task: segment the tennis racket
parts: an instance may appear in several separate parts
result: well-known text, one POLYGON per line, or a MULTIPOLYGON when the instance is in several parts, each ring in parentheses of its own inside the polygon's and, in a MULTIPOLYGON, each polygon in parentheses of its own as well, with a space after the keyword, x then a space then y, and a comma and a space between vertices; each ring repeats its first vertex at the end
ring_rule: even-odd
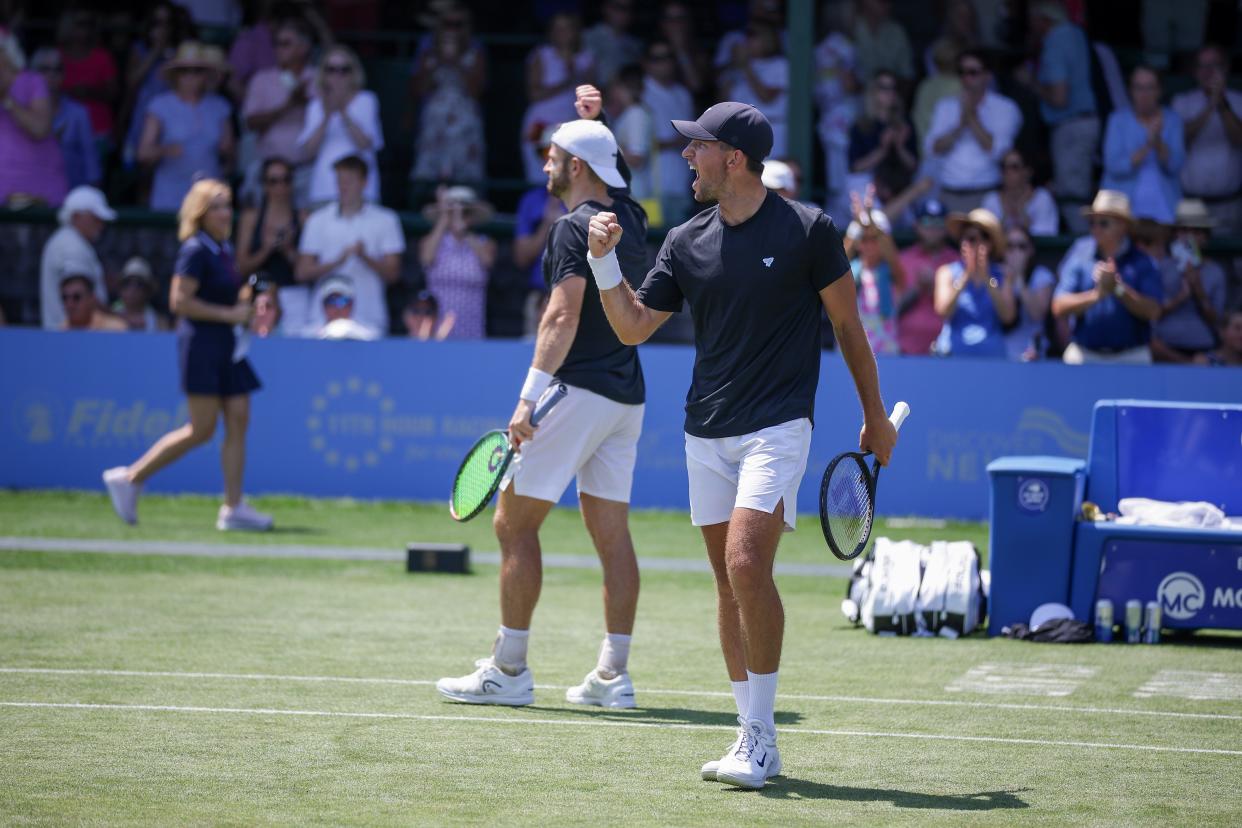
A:
MULTIPOLYGON (((459 522, 468 521, 481 512, 492 500, 511 462, 515 452, 509 442, 507 430, 492 430, 483 435, 468 452, 457 472, 453 485, 449 506, 450 515, 459 522)), ((536 426, 567 393, 567 387, 562 383, 558 383, 550 389, 531 416, 531 425, 536 426)))
MULTIPOLYGON (((874 515, 875 497, 880 465, 877 459, 869 469, 865 460, 871 453, 846 452, 836 456, 828 465, 822 478, 819 501, 821 526, 826 541, 833 554, 840 560, 852 560, 864 550, 870 537, 874 515)), ((906 402, 897 402, 889 419, 898 430, 911 411, 906 402)))

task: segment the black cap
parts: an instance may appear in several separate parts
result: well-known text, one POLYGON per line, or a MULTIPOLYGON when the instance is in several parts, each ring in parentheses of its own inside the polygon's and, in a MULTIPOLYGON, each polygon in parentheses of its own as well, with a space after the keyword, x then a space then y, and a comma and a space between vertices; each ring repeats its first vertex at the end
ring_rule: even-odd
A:
POLYGON ((725 102, 711 106, 695 121, 672 120, 672 126, 683 136, 691 140, 722 141, 740 150, 752 160, 762 162, 771 151, 773 144, 773 131, 769 122, 761 112, 751 105, 737 102, 725 102))

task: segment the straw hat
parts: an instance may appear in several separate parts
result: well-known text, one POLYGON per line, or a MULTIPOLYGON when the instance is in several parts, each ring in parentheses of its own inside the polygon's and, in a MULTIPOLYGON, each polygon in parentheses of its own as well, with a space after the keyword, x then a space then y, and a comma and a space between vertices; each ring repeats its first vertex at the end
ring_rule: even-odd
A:
POLYGON ((968 214, 956 213, 951 213, 946 220, 946 226, 950 236, 959 237, 967 226, 973 226, 979 228, 987 234, 990 240, 993 253, 998 256, 1004 255, 1006 245, 1006 238, 1004 230, 1000 221, 995 214, 985 208, 978 208, 971 210, 968 214))
POLYGON ((1082 208, 1081 213, 1086 216, 1101 215, 1119 218, 1132 223, 1134 219, 1128 197, 1123 192, 1112 190, 1099 190, 1090 206, 1082 208))
MULTIPOLYGON (((463 208, 463 214, 469 224, 479 224, 488 221, 494 213, 494 208, 488 203, 480 199, 474 190, 470 187, 462 185, 449 187, 444 194, 444 201, 451 203, 460 203, 463 208)), ((436 201, 422 208, 424 217, 433 222, 439 217, 440 206, 436 201)))
POLYGON ((190 68, 203 68, 214 74, 217 78, 228 71, 229 67, 223 58, 223 53, 218 47, 206 45, 196 41, 184 41, 178 47, 173 57, 160 68, 161 76, 171 86, 174 82, 174 75, 178 70, 190 68))
POLYGON ((1216 222, 1209 212, 1205 203, 1199 199, 1181 199, 1177 205, 1174 226, 1178 228, 1207 230, 1211 230, 1216 226, 1216 222))

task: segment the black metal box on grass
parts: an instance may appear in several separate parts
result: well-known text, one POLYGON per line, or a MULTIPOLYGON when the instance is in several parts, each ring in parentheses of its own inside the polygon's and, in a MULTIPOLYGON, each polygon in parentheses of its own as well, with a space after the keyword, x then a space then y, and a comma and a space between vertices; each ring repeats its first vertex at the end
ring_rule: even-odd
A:
POLYGON ((408 543, 407 548, 407 572, 434 572, 468 574, 470 570, 469 561, 469 546, 462 544, 428 543, 408 543))

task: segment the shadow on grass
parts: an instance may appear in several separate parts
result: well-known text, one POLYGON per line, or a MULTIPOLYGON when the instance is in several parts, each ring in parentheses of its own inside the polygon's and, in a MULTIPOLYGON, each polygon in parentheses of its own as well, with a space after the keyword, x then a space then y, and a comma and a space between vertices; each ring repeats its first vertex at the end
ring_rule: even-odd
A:
MULTIPOLYGON (((1026 809, 1030 805, 1016 794, 1029 790, 1029 788, 961 794, 932 794, 894 789, 842 786, 782 776, 770 780, 764 788, 753 792, 768 798, 785 799, 829 800, 859 802, 891 802, 894 806, 903 808, 960 811, 982 811, 1026 809)), ((748 793, 744 788, 730 788, 731 793, 748 793)))
MULTIPOLYGON (((584 706, 564 707, 550 707, 532 706, 525 709, 559 713, 568 713, 608 721, 683 724, 706 726, 737 727, 737 715, 733 713, 675 708, 638 707, 630 710, 618 710, 584 706)), ((777 724, 786 725, 799 724, 802 720, 802 714, 790 711, 776 711, 775 718, 777 724)))

